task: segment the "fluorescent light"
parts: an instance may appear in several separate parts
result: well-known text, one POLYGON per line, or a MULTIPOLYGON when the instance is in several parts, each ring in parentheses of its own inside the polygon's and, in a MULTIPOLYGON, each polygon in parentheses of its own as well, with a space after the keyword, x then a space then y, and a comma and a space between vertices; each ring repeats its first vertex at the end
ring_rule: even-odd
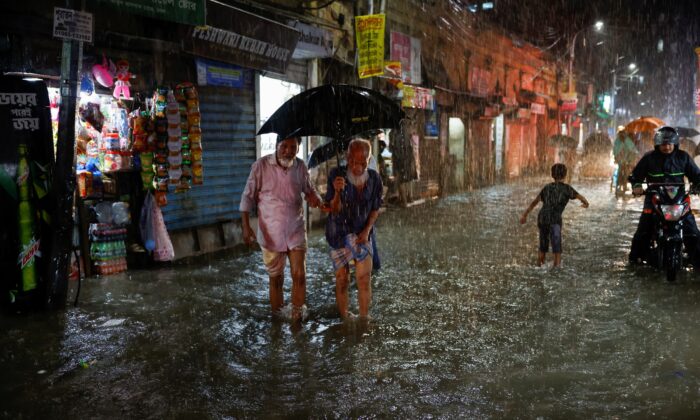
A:
POLYGON ((481 4, 482 10, 490 10, 494 8, 494 3, 492 2, 485 2, 481 4))

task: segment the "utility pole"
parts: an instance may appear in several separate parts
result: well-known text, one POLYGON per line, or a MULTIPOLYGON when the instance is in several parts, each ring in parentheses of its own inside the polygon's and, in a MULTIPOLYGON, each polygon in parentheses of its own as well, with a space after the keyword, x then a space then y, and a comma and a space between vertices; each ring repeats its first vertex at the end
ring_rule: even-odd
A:
MULTIPOLYGON (((79 66, 82 60, 82 42, 74 40, 64 40, 61 59, 61 75, 60 82, 61 104, 59 116, 58 143, 54 176, 52 188, 56 198, 56 212, 53 219, 54 230, 52 239, 51 256, 49 263, 49 283, 47 287, 46 306, 50 308, 62 308, 65 304, 68 286, 68 277, 73 228, 73 209, 75 185, 75 178, 73 165, 75 140, 75 119, 78 91, 78 74, 79 66)), ((74 9, 74 0, 66 0, 66 8, 74 9)))

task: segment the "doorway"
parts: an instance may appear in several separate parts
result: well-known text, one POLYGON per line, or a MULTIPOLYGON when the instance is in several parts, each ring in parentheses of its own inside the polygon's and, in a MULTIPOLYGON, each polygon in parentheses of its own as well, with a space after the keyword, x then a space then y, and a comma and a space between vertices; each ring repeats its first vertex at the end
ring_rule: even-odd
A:
POLYGON ((449 131, 448 150, 449 148, 450 163, 453 168, 453 181, 451 187, 459 189, 463 188, 465 177, 465 159, 466 155, 465 142, 465 127, 461 118, 450 117, 448 123, 449 131))
MULTIPOLYGON (((261 75, 258 75, 258 96, 259 110, 258 129, 262 126, 277 109, 289 99, 302 91, 302 86, 298 84, 261 75)), ((273 133, 260 135, 260 147, 258 157, 264 156, 275 152, 277 135, 273 133)), ((304 158, 302 147, 297 157, 304 158)))

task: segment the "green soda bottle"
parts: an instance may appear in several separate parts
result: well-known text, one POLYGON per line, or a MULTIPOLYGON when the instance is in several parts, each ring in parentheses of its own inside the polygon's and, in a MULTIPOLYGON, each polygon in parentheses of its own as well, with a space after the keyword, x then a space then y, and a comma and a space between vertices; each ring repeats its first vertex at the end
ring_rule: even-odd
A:
POLYGON ((18 262, 21 270, 22 284, 22 291, 27 292, 36 288, 37 284, 37 272, 35 262, 35 257, 39 249, 39 241, 36 237, 35 232, 35 216, 33 204, 31 198, 30 188, 31 182, 29 164, 27 154, 27 145, 22 143, 18 145, 19 160, 17 171, 17 182, 19 195, 18 214, 18 227, 20 243, 20 252, 18 262))

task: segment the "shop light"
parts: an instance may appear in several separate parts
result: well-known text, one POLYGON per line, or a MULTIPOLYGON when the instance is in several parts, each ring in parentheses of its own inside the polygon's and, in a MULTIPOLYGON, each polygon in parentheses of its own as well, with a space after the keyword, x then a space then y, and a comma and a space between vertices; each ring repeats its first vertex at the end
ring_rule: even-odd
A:
POLYGON ((35 82, 42 81, 42 79, 34 77, 26 77, 22 79, 29 82, 35 82))
POLYGON ((598 21, 594 23, 595 30, 600 31, 602 30, 604 26, 604 22, 602 21, 598 21))
POLYGON ((492 10, 494 7, 494 3, 492 2, 485 2, 481 4, 482 11, 483 10, 492 10))

